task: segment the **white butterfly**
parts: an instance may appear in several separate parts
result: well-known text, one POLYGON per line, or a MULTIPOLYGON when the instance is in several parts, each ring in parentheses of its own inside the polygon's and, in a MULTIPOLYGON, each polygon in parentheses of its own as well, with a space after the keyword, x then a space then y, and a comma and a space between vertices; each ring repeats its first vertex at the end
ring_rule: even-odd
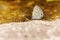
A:
POLYGON ((32 15, 32 19, 40 19, 44 16, 43 12, 39 6, 37 5, 36 5, 33 10, 32 15))

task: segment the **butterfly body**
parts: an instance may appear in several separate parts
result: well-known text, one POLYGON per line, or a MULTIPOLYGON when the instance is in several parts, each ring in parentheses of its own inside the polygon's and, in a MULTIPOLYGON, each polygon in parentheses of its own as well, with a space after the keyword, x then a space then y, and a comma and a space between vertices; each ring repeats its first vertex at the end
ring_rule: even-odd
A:
POLYGON ((33 10, 32 15, 32 19, 40 19, 44 16, 43 12, 39 6, 37 5, 36 5, 33 10))

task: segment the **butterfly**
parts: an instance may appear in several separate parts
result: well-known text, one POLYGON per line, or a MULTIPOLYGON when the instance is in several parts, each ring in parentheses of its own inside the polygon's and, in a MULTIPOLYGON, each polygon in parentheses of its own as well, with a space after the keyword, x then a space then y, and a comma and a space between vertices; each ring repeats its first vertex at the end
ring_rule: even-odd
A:
POLYGON ((35 6, 32 13, 32 19, 39 19, 43 18, 44 14, 41 8, 37 5, 35 5, 35 6))

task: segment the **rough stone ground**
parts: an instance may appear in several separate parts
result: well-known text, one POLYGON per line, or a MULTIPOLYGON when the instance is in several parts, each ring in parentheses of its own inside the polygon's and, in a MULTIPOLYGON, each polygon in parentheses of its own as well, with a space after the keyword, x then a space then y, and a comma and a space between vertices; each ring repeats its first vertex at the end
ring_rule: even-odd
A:
POLYGON ((1 24, 0 27, 0 40, 60 40, 60 20, 58 19, 54 21, 47 21, 37 20, 33 20, 28 22, 24 22, 14 23, 9 23, 1 24))

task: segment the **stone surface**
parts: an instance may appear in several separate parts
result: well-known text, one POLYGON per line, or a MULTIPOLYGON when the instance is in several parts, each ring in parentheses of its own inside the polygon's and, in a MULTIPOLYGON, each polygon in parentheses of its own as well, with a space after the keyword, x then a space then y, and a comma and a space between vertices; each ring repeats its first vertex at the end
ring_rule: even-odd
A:
POLYGON ((10 23, 0 24, 0 40, 60 40, 60 20, 56 19, 58 20, 52 21, 46 21, 38 20, 34 20, 27 22, 21 22, 15 23, 17 22, 13 23, 10 23))

